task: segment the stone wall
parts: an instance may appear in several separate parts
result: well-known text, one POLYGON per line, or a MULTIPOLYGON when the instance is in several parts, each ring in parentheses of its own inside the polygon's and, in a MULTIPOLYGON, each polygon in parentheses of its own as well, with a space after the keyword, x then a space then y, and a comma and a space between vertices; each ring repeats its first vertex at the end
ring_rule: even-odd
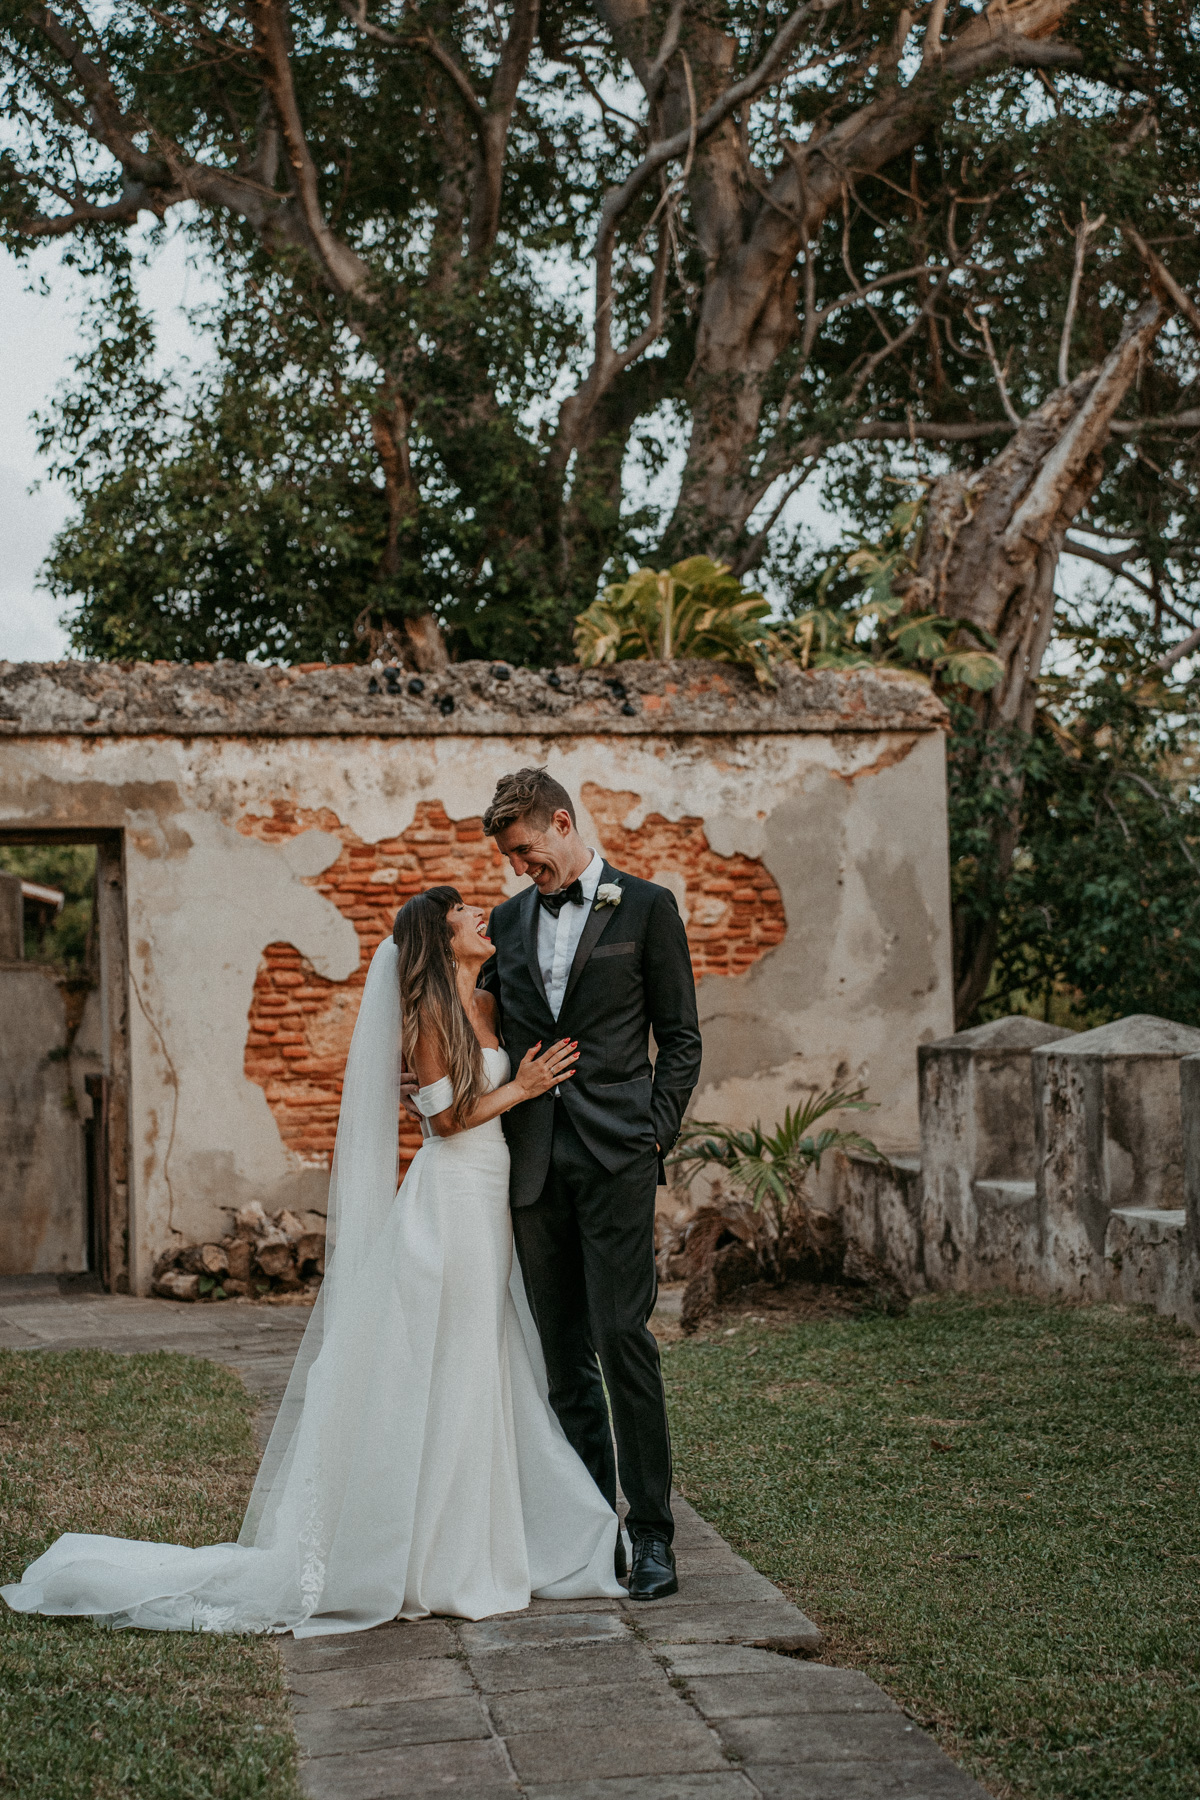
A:
POLYGON ((390 670, 0 664, 0 832, 120 833, 129 991, 128 1211, 130 1283, 144 1292, 154 1258, 181 1240, 217 1237, 245 1202, 321 1214, 344 1061, 368 959, 406 895, 443 880, 487 906, 519 887, 481 830, 481 817, 500 773, 525 763, 547 763, 579 800, 581 830, 613 863, 668 886, 679 900, 692 948, 706 1048, 696 1115, 738 1122, 774 1118, 808 1088, 861 1081, 878 1103, 871 1130, 897 1154, 916 1149, 917 1097, 911 1046, 943 1036, 952 1022, 942 709, 924 685, 907 677, 785 673, 776 691, 716 665, 626 665, 617 673, 462 665, 421 683, 390 670))
POLYGON ((993 1287, 1076 1300, 1109 1299, 1148 1305, 1194 1327, 1200 1326, 1200 1030, 1150 1016, 1134 1016, 1079 1034, 1016 1016, 959 1033, 920 1049, 920 1155, 884 1169, 855 1158, 841 1160, 838 1200, 847 1230, 890 1266, 911 1290, 981 1290, 993 1287))

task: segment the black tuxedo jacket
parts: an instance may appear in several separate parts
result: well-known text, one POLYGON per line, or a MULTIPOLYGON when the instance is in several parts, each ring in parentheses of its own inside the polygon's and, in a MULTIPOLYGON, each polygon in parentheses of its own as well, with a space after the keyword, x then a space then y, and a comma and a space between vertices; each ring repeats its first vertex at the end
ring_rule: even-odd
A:
MULTIPOLYGON (((504 1039, 514 1070, 532 1045, 570 1037, 578 1040, 580 1054, 574 1076, 561 1087, 562 1102, 583 1143, 604 1169, 614 1174, 641 1157, 670 1151, 700 1071, 701 1051, 693 975, 684 927, 671 891, 605 865, 600 883, 618 883, 623 893, 619 906, 592 906, 577 947, 557 1023, 551 1012, 538 962, 538 893, 533 886, 495 908, 488 927, 496 952, 483 971, 482 984, 497 996, 504 1039), (658 1052, 653 1066, 648 1053, 651 1029, 658 1052)), ((512 1159, 511 1205, 529 1205, 541 1195, 549 1167, 553 1130, 553 1092, 520 1104, 502 1117, 512 1159)))

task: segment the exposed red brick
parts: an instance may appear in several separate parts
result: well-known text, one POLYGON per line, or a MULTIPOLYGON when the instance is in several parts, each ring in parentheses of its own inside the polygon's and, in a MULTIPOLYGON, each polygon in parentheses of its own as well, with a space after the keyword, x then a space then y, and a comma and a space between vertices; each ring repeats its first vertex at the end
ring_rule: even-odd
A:
POLYGON ((782 941, 786 933, 786 918, 775 880, 760 861, 738 854, 724 858, 710 847, 700 816, 671 821, 652 813, 633 831, 621 823, 641 800, 636 793, 610 791, 585 783, 581 796, 596 825, 605 855, 613 865, 650 880, 672 872, 683 878, 687 892, 686 925, 696 979, 709 975, 741 973, 768 950, 782 941))
MULTIPOLYGON (((315 826, 340 838, 345 848, 331 868, 306 883, 325 895, 354 926, 361 944, 359 967, 346 983, 335 983, 318 974, 292 945, 273 942, 262 954, 251 1003, 243 1072, 263 1089, 285 1144, 305 1161, 329 1164, 334 1144, 345 1060, 369 961, 379 942, 390 933, 396 909, 411 895, 439 882, 456 886, 469 903, 491 908, 504 897, 503 864, 491 841, 483 837, 481 820, 451 821, 440 802, 422 803, 408 832, 375 845, 363 843, 328 810, 309 811, 277 803, 270 817, 250 816, 239 823, 244 834, 274 844, 315 826), (396 873, 395 882, 370 880, 377 869, 396 873)), ((405 1116, 401 1122, 401 1157, 406 1165, 420 1144, 420 1129, 405 1116)))
MULTIPOLYGON (((252 995, 243 1072, 263 1089, 284 1143, 306 1162, 328 1165, 334 1145, 345 1060, 369 961, 405 900, 430 885, 455 885, 469 903, 490 908, 504 897, 503 863, 477 817, 452 822, 440 802, 422 803, 408 832, 373 845, 363 843, 328 810, 308 811, 277 802, 271 817, 249 816, 238 829, 266 843, 278 843, 315 826, 338 837, 345 847, 332 867, 306 882, 327 897, 354 926, 360 941, 360 966, 346 982, 335 983, 318 974, 293 945, 273 942, 263 951, 252 995), (396 876, 392 882, 370 878, 383 869, 396 876)), ((687 927, 696 976, 741 973, 785 935, 786 921, 775 880, 761 863, 744 856, 720 857, 709 845, 700 817, 669 821, 654 813, 632 832, 620 823, 639 800, 633 793, 611 793, 590 784, 582 792, 609 861, 647 879, 676 872, 687 885, 687 927)), ((420 1145, 420 1128, 405 1115, 400 1119, 400 1158, 405 1166, 420 1145)))

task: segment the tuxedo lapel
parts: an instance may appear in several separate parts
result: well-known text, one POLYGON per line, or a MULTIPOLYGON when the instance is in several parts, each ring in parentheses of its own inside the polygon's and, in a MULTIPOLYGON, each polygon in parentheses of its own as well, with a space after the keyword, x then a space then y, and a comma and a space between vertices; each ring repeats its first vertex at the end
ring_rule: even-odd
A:
MULTIPOLYGON (((597 907, 594 899, 575 952, 564 993, 560 1015, 565 1009, 580 975, 598 940, 618 908, 610 906, 597 907)), ((598 886, 615 879, 616 871, 604 861, 598 886)))
POLYGON ((524 900, 525 914, 522 923, 527 960, 534 984, 544 1003, 549 1005, 538 952, 538 937, 540 914, 537 888, 531 885, 524 900))

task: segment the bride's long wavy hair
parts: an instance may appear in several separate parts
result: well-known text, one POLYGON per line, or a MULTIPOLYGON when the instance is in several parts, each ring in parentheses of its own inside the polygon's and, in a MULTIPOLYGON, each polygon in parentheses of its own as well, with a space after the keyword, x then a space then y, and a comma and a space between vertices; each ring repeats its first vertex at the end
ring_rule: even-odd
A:
POLYGON ((396 915, 392 936, 398 952, 398 973, 402 1013, 402 1046, 406 1065, 411 1069, 418 1036, 423 1033, 438 1045, 453 1087, 455 1120, 462 1126, 484 1091, 485 1077, 481 1046, 460 999, 455 978, 456 967, 448 918, 451 908, 463 903, 458 890, 442 884, 410 898, 396 915))

